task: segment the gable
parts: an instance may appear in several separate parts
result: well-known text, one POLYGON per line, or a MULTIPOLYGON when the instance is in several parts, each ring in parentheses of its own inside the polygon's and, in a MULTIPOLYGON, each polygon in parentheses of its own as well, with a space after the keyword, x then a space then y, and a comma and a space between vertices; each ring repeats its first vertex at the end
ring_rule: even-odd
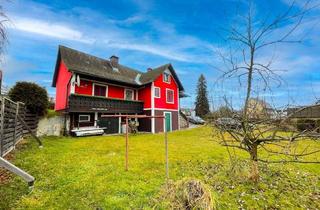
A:
POLYGON ((184 91, 184 86, 183 88, 182 84, 179 79, 174 69, 171 64, 165 64, 165 65, 158 67, 142 75, 142 76, 141 80, 143 84, 151 83, 152 82, 156 80, 159 76, 163 74, 163 72, 168 72, 171 74, 178 86, 180 91, 184 91))

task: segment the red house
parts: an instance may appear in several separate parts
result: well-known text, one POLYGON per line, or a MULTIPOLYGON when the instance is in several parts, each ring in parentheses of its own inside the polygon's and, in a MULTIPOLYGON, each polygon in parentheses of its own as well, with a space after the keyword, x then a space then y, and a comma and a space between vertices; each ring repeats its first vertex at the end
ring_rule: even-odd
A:
POLYGON ((121 118, 101 118, 101 114, 131 114, 162 115, 166 116, 165 122, 161 119, 139 119, 139 130, 152 133, 176 130, 180 129, 179 120, 179 100, 183 93, 184 89, 172 65, 166 64, 153 69, 149 68, 145 72, 139 71, 123 65, 119 64, 119 58, 115 56, 111 56, 109 60, 100 58, 63 46, 59 46, 58 53, 52 86, 56 88, 56 99, 55 110, 64 113, 66 118, 66 130, 70 131, 77 128, 88 127, 104 127, 106 133, 121 133, 121 118))

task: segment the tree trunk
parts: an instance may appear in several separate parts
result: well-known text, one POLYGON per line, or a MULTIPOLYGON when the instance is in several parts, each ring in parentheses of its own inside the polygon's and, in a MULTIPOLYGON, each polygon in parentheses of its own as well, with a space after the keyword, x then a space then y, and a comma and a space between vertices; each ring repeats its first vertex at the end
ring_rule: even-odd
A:
POLYGON ((258 164, 258 160, 257 145, 253 145, 251 151, 250 150, 251 160, 251 170, 250 179, 255 182, 258 182, 259 178, 259 171, 258 164))
POLYGON ((250 57, 250 65, 248 71, 247 84, 247 88, 245 101, 244 110, 244 119, 248 120, 248 110, 249 100, 251 96, 251 92, 253 76, 253 72, 254 58, 254 50, 255 49, 251 48, 250 57))

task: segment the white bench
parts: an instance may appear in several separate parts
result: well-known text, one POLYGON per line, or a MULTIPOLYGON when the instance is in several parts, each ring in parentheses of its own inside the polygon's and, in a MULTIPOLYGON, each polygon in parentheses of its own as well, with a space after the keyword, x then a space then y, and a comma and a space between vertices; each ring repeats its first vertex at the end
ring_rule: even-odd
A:
POLYGON ((102 128, 98 127, 79 127, 81 128, 77 128, 70 131, 75 134, 75 136, 79 137, 82 136, 100 135, 104 134, 104 129, 107 129, 103 127, 102 128))

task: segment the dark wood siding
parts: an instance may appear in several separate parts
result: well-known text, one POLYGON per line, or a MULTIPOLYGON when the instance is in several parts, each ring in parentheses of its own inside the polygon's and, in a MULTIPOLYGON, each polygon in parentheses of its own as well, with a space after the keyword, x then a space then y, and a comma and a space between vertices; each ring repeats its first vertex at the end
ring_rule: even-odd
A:
POLYGON ((119 133, 119 118, 103 118, 102 119, 101 114, 99 114, 98 121, 98 123, 97 123, 99 127, 103 127, 105 128, 104 130, 106 134, 112 134, 119 133))
MULTIPOLYGON (((173 111, 159 110, 155 110, 155 115, 159 115, 163 116, 164 114, 164 112, 170 112, 172 117, 172 128, 173 132, 174 130, 178 130, 179 129, 178 126, 178 120, 179 114, 178 116, 178 111, 173 111)), ((160 132, 163 132, 163 129, 164 123, 163 119, 156 119, 155 122, 155 131, 156 133, 160 132)))
MULTIPOLYGON (((147 118, 140 118, 139 121, 139 131, 147 132, 151 132, 151 119, 147 118)), ((145 110, 143 114, 150 116, 151 115, 151 111, 149 110, 145 110)))
POLYGON ((83 112, 85 113, 70 113, 70 122, 71 130, 78 127, 83 127, 94 126, 94 113, 89 113, 83 112), (79 122, 79 115, 90 115, 90 122, 79 122))

